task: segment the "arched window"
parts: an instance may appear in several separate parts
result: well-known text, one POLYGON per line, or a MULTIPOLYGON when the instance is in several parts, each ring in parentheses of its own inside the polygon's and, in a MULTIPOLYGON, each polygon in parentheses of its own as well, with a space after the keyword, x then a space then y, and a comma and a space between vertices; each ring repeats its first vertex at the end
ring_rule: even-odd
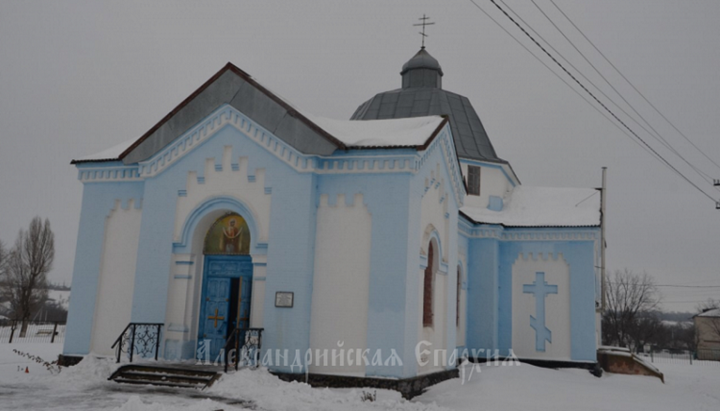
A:
POLYGON ((460 322, 460 311, 461 289, 462 284, 461 277, 461 271, 460 266, 458 266, 457 273, 457 281, 456 304, 456 326, 458 326, 459 328, 460 322))
POLYGON ((434 252, 432 242, 428 245, 427 266, 424 273, 423 296, 423 327, 431 327, 433 324, 433 278, 434 252))

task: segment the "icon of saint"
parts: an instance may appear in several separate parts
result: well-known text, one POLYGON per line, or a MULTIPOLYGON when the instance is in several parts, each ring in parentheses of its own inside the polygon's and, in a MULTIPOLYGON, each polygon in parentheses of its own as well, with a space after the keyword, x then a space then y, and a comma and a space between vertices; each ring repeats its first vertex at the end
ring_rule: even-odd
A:
POLYGON ((223 228, 223 235, 220 239, 220 248, 222 251, 230 254, 239 253, 240 251, 241 236, 243 232, 243 227, 237 227, 237 221, 234 217, 228 221, 228 225, 223 228))

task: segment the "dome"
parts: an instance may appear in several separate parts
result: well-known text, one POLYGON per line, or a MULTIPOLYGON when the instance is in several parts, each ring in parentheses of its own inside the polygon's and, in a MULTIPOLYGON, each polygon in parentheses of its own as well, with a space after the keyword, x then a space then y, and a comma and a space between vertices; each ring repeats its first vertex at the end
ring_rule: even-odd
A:
POLYGON ((423 47, 407 62, 403 65, 401 73, 402 79, 402 88, 441 88, 441 79, 443 75, 439 62, 426 51, 423 47))
POLYGON ((403 65, 401 73, 403 83, 401 88, 380 93, 360 105, 352 116, 350 120, 369 120, 403 118, 436 115, 448 115, 457 153, 460 158, 464 158, 501 163, 508 163, 504 160, 498 158, 479 117, 467 97, 442 89, 441 80, 443 73, 439 62, 422 47, 412 58, 403 65))
POLYGON ((408 71, 414 69, 429 69, 438 71, 441 77, 443 74, 441 67, 438 61, 433 57, 422 47, 412 58, 403 65, 402 70, 400 74, 403 75, 408 71))

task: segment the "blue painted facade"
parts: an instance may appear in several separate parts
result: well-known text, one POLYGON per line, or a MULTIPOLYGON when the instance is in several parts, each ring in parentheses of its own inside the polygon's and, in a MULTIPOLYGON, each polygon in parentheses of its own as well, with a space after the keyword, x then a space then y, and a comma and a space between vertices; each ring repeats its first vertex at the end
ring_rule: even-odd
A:
POLYGON ((467 348, 499 350, 499 356, 508 355, 513 346, 512 335, 512 267, 519 255, 540 254, 562 254, 568 264, 570 272, 570 305, 571 361, 594 362, 596 357, 596 325, 595 321, 596 283, 595 261, 600 232, 598 227, 558 228, 507 228, 500 226, 474 225, 466 221, 462 225, 461 236, 468 243, 468 314, 470 318, 475 313, 483 313, 468 321, 467 348))
MULTIPOLYGON (((441 256, 437 275, 446 277, 444 294, 437 296, 444 305, 444 331, 436 330, 447 351, 457 348, 497 350, 505 356, 512 347, 512 265, 521 253, 562 253, 570 268, 572 360, 595 361, 595 262, 599 228, 510 228, 472 223, 458 213, 466 195, 450 127, 445 125, 424 148, 345 149, 326 156, 304 154, 226 103, 180 135, 173 142, 140 163, 127 164, 117 161, 78 163, 79 179, 85 184, 72 288, 73 294, 64 349, 66 355, 87 355, 91 349, 93 320, 103 253, 105 221, 117 200, 125 204, 131 199, 143 212, 137 244, 137 259, 132 295, 127 295, 127 303, 132 305, 132 322, 166 323, 173 281, 195 281, 202 276, 202 259, 193 243, 210 217, 225 212, 236 212, 246 219, 251 237, 249 263, 253 264, 255 281, 264 281, 262 312, 263 350, 294 358, 296 351, 304 355, 309 350, 317 217, 320 195, 328 195, 331 207, 342 193, 349 207, 359 193, 372 218, 367 336, 369 354, 380 352, 385 360, 394 352, 401 361, 366 365, 365 374, 370 377, 409 378, 420 373, 415 351, 422 335, 422 272, 428 260, 421 250, 427 245, 425 220, 436 221, 429 238, 436 242, 441 256), (259 170, 263 170, 264 195, 271 196, 269 210, 258 210, 244 193, 218 190, 197 202, 186 217, 177 214, 179 201, 195 195, 187 180, 193 172, 199 185, 212 184, 215 173, 231 173, 239 171, 238 157, 246 160, 247 174, 236 177, 255 184, 259 170), (456 315, 457 267, 463 275, 465 341, 457 340, 456 315), (294 292, 293 308, 275 307, 275 295, 282 290, 294 292), (432 193, 437 196, 437 205, 423 208, 423 200, 432 193), (269 226, 261 228, 260 213, 269 213, 269 226), (229 166, 221 160, 228 147, 232 153, 229 166), (186 267, 191 274, 174 274, 177 266, 186 267), (442 210, 429 217, 427 209, 442 210), (206 159, 215 159, 209 169, 206 159)), ((163 355, 180 352, 183 358, 193 358, 198 336, 190 332, 206 315, 196 302, 191 323, 166 329, 163 355), (185 332, 189 336, 181 337, 166 335, 185 332)), ((306 372, 305 366, 275 363, 270 368, 285 372, 306 372)), ((502 197, 491 197, 490 209, 502 210, 502 197)), ((477 162, 478 166, 500 168, 514 186, 504 167, 477 162)))

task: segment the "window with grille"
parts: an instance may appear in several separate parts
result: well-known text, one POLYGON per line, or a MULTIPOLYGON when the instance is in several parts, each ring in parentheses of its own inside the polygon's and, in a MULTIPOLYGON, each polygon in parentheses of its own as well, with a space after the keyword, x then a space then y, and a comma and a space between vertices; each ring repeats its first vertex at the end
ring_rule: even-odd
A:
POLYGON ((468 165, 468 175, 467 184, 468 194, 473 195, 480 196, 480 167, 476 166, 468 165))

